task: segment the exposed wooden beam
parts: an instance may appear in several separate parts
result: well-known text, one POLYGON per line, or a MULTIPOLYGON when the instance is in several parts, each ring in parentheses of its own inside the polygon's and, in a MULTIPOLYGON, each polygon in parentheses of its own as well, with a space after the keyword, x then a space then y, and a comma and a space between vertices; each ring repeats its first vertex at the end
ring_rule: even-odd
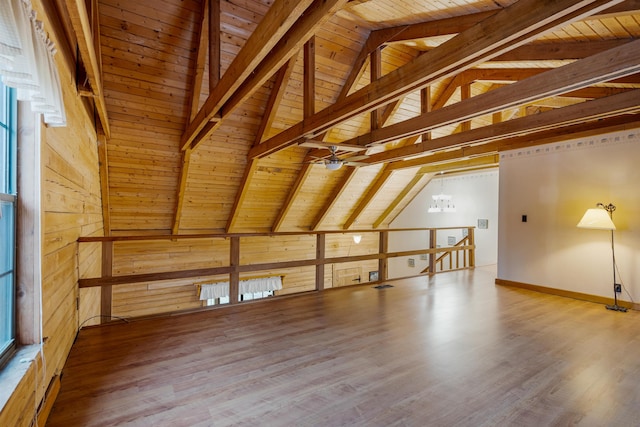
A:
POLYGON ((189 106, 189 120, 193 120, 198 110, 200 97, 206 64, 209 35, 210 28, 209 23, 211 14, 209 13, 210 9, 210 5, 213 0, 205 0, 202 4, 202 8, 198 39, 199 39, 197 48, 195 70, 191 85, 191 89, 190 93, 191 99, 189 106))
POLYGON ((233 61, 215 88, 210 88, 211 92, 205 103, 196 116, 188 125, 181 139, 181 150, 187 149, 195 138, 208 122, 217 115, 222 106, 239 86, 247 79, 260 63, 272 50, 289 29, 303 13, 313 0, 275 0, 257 27, 233 61))
POLYGON ((408 160, 396 161, 389 163, 389 167, 394 170, 412 168, 419 166, 430 165, 497 153, 504 150, 552 143, 562 141, 568 138, 582 138, 636 128, 640 128, 640 115, 629 114, 622 116, 603 119, 586 123, 582 123, 529 133, 523 136, 513 136, 502 138, 492 142, 470 146, 464 146, 454 149, 429 153, 423 157, 419 157, 408 160))
POLYGON ((389 169, 385 166, 380 172, 373 183, 371 184, 366 193, 356 207, 342 227, 347 230, 351 227, 381 189, 391 176, 393 171, 389 169))
POLYGON ((217 86, 221 76, 221 45, 220 0, 205 0, 205 3, 210 3, 209 10, 208 28, 209 40, 209 85, 210 91, 217 86))
POLYGON ((345 4, 347 0, 299 0, 295 1, 275 0, 266 15, 247 41, 212 92, 194 120, 188 125, 181 139, 181 145, 183 150, 189 146, 196 147, 210 132, 201 132, 207 122, 218 115, 222 118, 259 88, 304 45, 323 23, 345 4))
POLYGON ((595 99, 613 95, 619 93, 625 92, 630 89, 621 88, 601 87, 590 87, 568 92, 558 96, 565 97, 574 98, 595 99))
MULTIPOLYGON (((305 43, 303 51, 303 113, 304 117, 309 117, 315 113, 315 35, 305 43)), ((305 163, 298 174, 291 190, 288 192, 287 197, 274 222, 272 228, 272 232, 279 232, 288 213, 293 205, 295 199, 301 190, 308 177, 313 165, 310 163, 305 163)), ((256 159, 250 159, 251 162, 256 159)))
POLYGON ((305 43, 303 51, 303 114, 304 118, 312 116, 315 112, 315 36, 313 36, 305 43))
POLYGON ((363 46, 355 60, 350 73, 338 96, 338 100, 344 99, 355 84, 362 76, 365 70, 365 65, 370 58, 371 53, 376 50, 406 28, 406 26, 391 29, 387 29, 372 31, 363 46))
POLYGON ((456 77, 460 77, 460 85, 466 82, 479 81, 501 83, 508 83, 523 80, 542 73, 552 70, 554 68, 484 68, 480 69, 467 70, 456 77))
POLYGON ((313 136, 330 128, 341 122, 386 104, 406 94, 444 78, 449 77, 524 44, 553 28, 570 23, 617 4, 620 0, 603 1, 593 0, 573 1, 569 0, 545 1, 543 5, 537 0, 521 0, 457 35, 448 41, 354 93, 344 99, 295 125, 250 150, 249 158, 263 157, 285 148, 303 136, 313 136))
POLYGON ((321 210, 315 219, 311 227, 311 230, 316 231, 319 229, 322 223, 329 213, 337 201, 338 201, 350 182, 354 178, 358 168, 348 168, 341 180, 334 188, 328 198, 328 202, 321 210))
MULTIPOLYGON (((382 62, 381 49, 377 47, 370 55, 370 81, 374 81, 380 78, 382 74, 382 62)), ((380 118, 381 120, 381 112, 379 109, 375 109, 370 112, 370 130, 378 129, 381 125, 380 118)))
MULTIPOLYGON (((284 95, 287 83, 293 70, 293 66, 295 61, 291 59, 279 70, 276 76, 273 87, 266 105, 265 112, 262 119, 254 141, 254 145, 258 145, 262 141, 267 130, 271 128, 274 119, 277 111, 277 107, 284 95)), ((252 179, 258 164, 258 159, 249 159, 245 169, 240 187, 236 195, 226 226, 226 232, 229 233, 234 231, 239 212, 251 186, 252 179)))
POLYGON ((77 40, 79 53, 90 83, 99 119, 104 133, 108 140, 110 137, 110 129, 102 82, 102 72, 100 64, 100 59, 96 51, 96 46, 100 43, 94 39, 95 24, 96 26, 98 21, 94 21, 92 26, 84 0, 65 0, 65 2, 77 40))
MULTIPOLYGON (((338 102, 346 98, 353 85, 362 77, 367 60, 370 59, 373 52, 378 51, 381 45, 391 37, 396 34, 398 30, 376 32, 375 36, 371 33, 356 59, 350 73, 337 98, 338 102)), ((356 169, 352 168, 349 171, 334 190, 326 205, 321 209, 320 213, 313 223, 312 229, 317 230, 327 214, 331 209, 355 174, 356 169)), ((399 104, 395 101, 394 105, 387 106, 381 118, 383 125, 389 119, 399 104)), ((316 150, 312 150, 307 153, 307 157, 313 156, 320 157, 326 154, 326 148, 323 152, 316 150)), ((318 136, 323 140, 326 134, 324 133, 318 136)), ((378 71, 373 71, 374 77, 378 71)))
POLYGON ((239 89, 232 95, 222 108, 222 112, 225 116, 238 105, 250 97, 253 92, 263 84, 273 74, 273 70, 278 68, 291 57, 299 52, 302 47, 318 30, 328 20, 345 4, 347 0, 315 0, 276 46, 256 69, 249 80, 243 83, 239 89))
POLYGON ((292 187, 287 194, 286 199, 275 220, 272 227, 272 232, 279 232, 289 211, 293 205, 293 202, 300 192, 313 166, 311 163, 305 163, 298 174, 292 187))
POLYGON ((180 153, 182 157, 180 165, 180 180, 178 186, 176 198, 176 206, 174 210, 174 214, 172 230, 173 235, 179 234, 180 224, 186 191, 187 181, 189 173, 190 161, 192 149, 188 149, 180 153))
MULTIPOLYGON (((388 42, 403 42, 407 41, 460 33, 470 28, 491 16, 495 15, 500 9, 482 12, 438 20, 427 21, 410 25, 406 25, 395 27, 398 31, 394 37, 388 39, 388 42)), ((383 31, 391 31, 389 27, 388 29, 372 31, 372 34, 383 31)))
MULTIPOLYGON (((378 175, 376 179, 367 192, 358 204, 343 226, 344 229, 348 229, 355 223, 357 219, 370 203, 377 193, 391 176, 391 172, 386 173, 386 166, 378 175)), ((374 81, 380 78, 382 74, 382 59, 380 46, 372 51, 370 55, 370 81, 374 81)), ((370 112, 370 129, 373 130, 377 129, 384 124, 381 120, 380 109, 375 109, 370 112)), ((387 114, 386 119, 390 118, 392 114, 387 114)), ((395 101, 396 106, 392 108, 397 108, 398 101, 395 101)), ((391 111, 390 107, 387 111, 391 111)))
MULTIPOLYGON (((372 52, 379 48, 386 42, 397 34, 404 27, 400 27, 389 30, 380 30, 371 32, 367 40, 360 51, 348 76, 337 98, 337 102, 343 100, 349 93, 353 87, 360 79, 364 74, 367 64, 370 60, 372 52)), ((385 124, 395 112, 400 104, 400 100, 396 100, 386 106, 379 121, 385 124)), ((324 153, 318 150, 308 152, 308 156, 318 157, 322 157, 324 153)), ((323 133, 314 138, 323 140, 327 133, 323 133)))
POLYGON ((99 166, 99 169, 101 192, 102 210, 103 220, 104 235, 107 236, 111 235, 110 204, 110 196, 109 181, 108 166, 107 143, 105 135, 99 132, 97 136, 97 142, 99 166))
POLYGON ((429 130, 510 108, 532 101, 587 87, 593 84, 636 73, 640 68, 640 40, 615 48, 529 78, 485 93, 475 97, 390 126, 385 127, 345 142, 350 144, 367 145, 384 143, 425 132, 429 130))
MULTIPOLYGON (((466 83, 461 86, 461 101, 463 101, 467 100, 471 98, 471 83, 466 83)), ((465 120, 460 124, 461 130, 462 131, 466 131, 471 130, 471 120, 465 120)))
POLYGON ((496 61, 526 61, 524 62, 537 61, 568 60, 585 58, 594 54, 623 45, 635 39, 614 39, 612 40, 596 40, 585 42, 559 42, 549 43, 527 44, 497 57, 492 60, 496 61))
POLYGON ((612 17, 629 15, 636 14, 640 14, 640 0, 625 0, 617 5, 607 9, 590 18, 595 19, 602 19, 612 17))
POLYGON ((571 125, 577 122, 584 122, 621 114, 634 113, 640 110, 638 100, 640 96, 640 89, 639 89, 612 96, 544 112, 531 116, 527 116, 440 138, 406 147, 403 147, 372 155, 365 161, 372 164, 400 160, 406 158, 444 149, 449 149, 471 144, 476 144, 556 127, 571 125))
POLYGON ((637 113, 601 119, 587 123, 580 123, 560 128, 555 128, 525 135, 507 138, 490 144, 495 144, 495 150, 499 152, 507 150, 517 149, 565 141, 569 138, 574 139, 581 138, 585 138, 633 129, 640 129, 640 114, 637 113))
MULTIPOLYGON (((372 35, 384 31, 391 32, 395 30, 397 33, 386 41, 390 43, 395 42, 405 42, 411 40, 421 39, 446 35, 457 34, 466 30, 476 24, 497 13, 500 9, 493 10, 438 20, 427 21, 414 24, 388 28, 381 30, 372 31, 372 35)), ((634 14, 640 13, 640 0, 627 0, 593 15, 582 18, 583 20, 590 19, 601 19, 614 16, 634 14)))
POLYGON ((431 180, 431 176, 424 174, 416 174, 411 180, 396 197, 393 202, 389 205, 373 224, 374 229, 379 228, 391 214, 406 198, 412 191, 416 194, 431 180), (419 191, 414 191, 419 185, 420 187, 419 191))
MULTIPOLYGON (((428 86, 420 90, 420 100, 421 114, 426 114, 432 111, 433 108, 431 100, 431 86, 428 86)), ((430 140, 432 136, 430 132, 425 132, 422 136, 422 141, 430 140)))
MULTIPOLYGON (((391 176, 394 169, 388 168, 389 165, 385 165, 383 169, 379 174, 375 182, 368 190, 366 194, 362 199, 349 218, 342 227, 347 230, 353 224, 366 208, 377 194, 383 187, 386 182, 391 176)), ((401 147, 410 146, 416 143, 420 136, 412 136, 401 141, 399 145, 401 147)))
POLYGON ((443 172, 455 172, 482 167, 486 167, 497 166, 499 162, 499 156, 496 154, 489 154, 483 156, 443 163, 421 167, 417 174, 433 174, 443 172))

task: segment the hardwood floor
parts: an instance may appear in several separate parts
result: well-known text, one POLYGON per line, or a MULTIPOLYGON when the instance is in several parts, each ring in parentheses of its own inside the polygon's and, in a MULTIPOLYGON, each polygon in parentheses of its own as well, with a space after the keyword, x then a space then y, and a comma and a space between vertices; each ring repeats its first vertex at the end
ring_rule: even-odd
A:
POLYGON ((495 271, 492 267, 392 282, 394 287, 378 291, 367 285, 192 314, 82 330, 63 371, 62 388, 49 419, 47 426, 342 426, 489 426, 498 425, 539 426, 546 425, 637 426, 640 421, 640 312, 610 312, 601 305, 494 285, 495 271))

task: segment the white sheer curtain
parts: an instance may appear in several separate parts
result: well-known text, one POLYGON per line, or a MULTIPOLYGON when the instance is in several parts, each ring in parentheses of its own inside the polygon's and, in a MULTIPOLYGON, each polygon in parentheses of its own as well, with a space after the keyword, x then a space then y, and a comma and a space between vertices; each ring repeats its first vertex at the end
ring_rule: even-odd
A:
POLYGON ((51 126, 66 126, 66 119, 59 77, 53 58, 56 52, 54 44, 47 36, 43 28, 42 22, 36 20, 36 13, 32 8, 30 0, 0 0, 0 74, 5 85, 17 88, 17 96, 18 100, 31 102, 31 107, 34 112, 43 114, 45 123, 51 126))
MULTIPOLYGON (((256 278, 244 280, 240 280, 239 285, 239 293, 244 294, 280 290, 282 289, 282 276, 271 276, 273 277, 256 278)), ((199 300, 203 300, 220 298, 229 296, 229 284, 228 280, 223 282, 219 282, 207 284, 201 284, 199 300)))

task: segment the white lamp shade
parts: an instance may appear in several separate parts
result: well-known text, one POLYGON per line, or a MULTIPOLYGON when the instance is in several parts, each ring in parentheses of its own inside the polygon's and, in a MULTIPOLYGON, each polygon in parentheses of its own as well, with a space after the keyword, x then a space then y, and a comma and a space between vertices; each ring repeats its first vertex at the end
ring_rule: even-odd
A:
POLYGON ((601 208, 589 208, 586 212, 580 221, 576 226, 580 228, 594 229, 611 230, 615 230, 616 228, 611 218, 606 210, 601 208))
POLYGON ((327 161, 325 164, 326 169, 331 170, 337 170, 341 168, 343 163, 340 161, 327 161))

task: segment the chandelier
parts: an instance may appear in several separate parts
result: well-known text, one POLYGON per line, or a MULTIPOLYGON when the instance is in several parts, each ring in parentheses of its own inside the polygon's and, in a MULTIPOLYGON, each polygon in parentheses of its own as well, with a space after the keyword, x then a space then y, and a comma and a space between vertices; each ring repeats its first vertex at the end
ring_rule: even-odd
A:
POLYGON ((440 194, 432 195, 432 200, 430 205, 428 209, 428 213, 447 212, 456 212, 455 204, 453 203, 453 199, 451 195, 444 194, 443 189, 443 179, 440 180, 441 186, 441 190, 440 194))

